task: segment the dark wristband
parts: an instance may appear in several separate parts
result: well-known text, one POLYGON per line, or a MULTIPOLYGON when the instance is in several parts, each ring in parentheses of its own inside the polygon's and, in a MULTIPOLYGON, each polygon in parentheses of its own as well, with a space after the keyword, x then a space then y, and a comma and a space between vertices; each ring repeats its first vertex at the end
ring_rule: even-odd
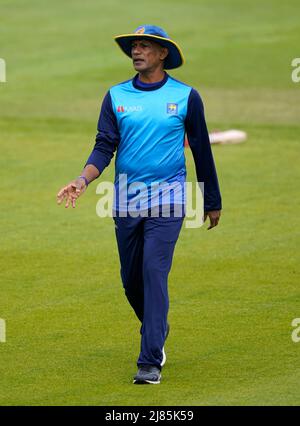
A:
POLYGON ((81 175, 82 176, 77 177, 80 178, 84 179, 86 186, 86 188, 89 184, 89 183, 86 177, 81 175))

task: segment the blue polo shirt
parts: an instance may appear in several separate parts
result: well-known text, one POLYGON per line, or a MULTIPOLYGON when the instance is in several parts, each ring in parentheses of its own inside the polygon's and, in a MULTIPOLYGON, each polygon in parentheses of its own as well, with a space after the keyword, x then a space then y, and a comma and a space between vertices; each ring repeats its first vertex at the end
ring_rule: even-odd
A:
POLYGON ((98 123, 98 131, 94 148, 86 164, 93 164, 101 172, 108 166, 116 150, 115 169, 115 190, 114 209, 121 211, 129 210, 137 207, 141 210, 166 203, 185 204, 184 184, 186 176, 186 170, 184 150, 184 142, 186 133, 194 158, 198 182, 204 182, 204 207, 205 211, 221 209, 221 197, 207 129, 205 121, 203 106, 200 96, 195 89, 171 77, 165 72, 165 77, 161 82, 150 84, 143 83, 138 79, 138 75, 129 80, 112 87, 106 95, 103 102, 98 123))

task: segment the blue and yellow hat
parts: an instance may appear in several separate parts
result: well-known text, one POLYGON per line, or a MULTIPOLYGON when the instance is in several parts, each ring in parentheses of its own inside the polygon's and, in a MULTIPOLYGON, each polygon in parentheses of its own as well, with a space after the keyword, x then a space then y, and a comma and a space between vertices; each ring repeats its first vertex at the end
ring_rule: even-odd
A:
POLYGON ((164 65, 164 69, 173 69, 181 66, 185 61, 183 54, 180 48, 174 41, 170 39, 167 33, 161 28, 156 26, 150 25, 145 25, 143 26, 139 26, 134 32, 129 34, 119 35, 114 38, 117 43, 122 50, 127 56, 131 57, 131 44, 133 40, 138 39, 149 39, 154 41, 158 43, 164 47, 168 48, 169 52, 165 60, 164 65))

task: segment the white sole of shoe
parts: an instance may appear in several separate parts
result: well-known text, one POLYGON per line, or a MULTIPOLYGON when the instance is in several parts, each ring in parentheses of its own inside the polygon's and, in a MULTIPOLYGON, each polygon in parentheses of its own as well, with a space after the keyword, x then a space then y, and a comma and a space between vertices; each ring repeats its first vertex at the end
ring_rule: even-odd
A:
POLYGON ((142 380, 134 380, 133 383, 136 384, 160 384, 161 377, 160 376, 159 381, 142 380))

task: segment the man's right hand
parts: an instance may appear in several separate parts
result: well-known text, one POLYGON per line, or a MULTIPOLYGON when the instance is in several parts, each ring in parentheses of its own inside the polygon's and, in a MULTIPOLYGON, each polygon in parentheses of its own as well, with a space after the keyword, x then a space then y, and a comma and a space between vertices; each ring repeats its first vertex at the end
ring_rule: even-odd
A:
POLYGON ((84 193, 86 189, 86 184, 83 178, 77 178, 64 187, 58 192, 57 197, 57 202, 59 205, 64 201, 62 200, 66 200, 65 208, 69 208, 70 203, 74 209, 75 208, 75 204, 78 197, 84 193))

